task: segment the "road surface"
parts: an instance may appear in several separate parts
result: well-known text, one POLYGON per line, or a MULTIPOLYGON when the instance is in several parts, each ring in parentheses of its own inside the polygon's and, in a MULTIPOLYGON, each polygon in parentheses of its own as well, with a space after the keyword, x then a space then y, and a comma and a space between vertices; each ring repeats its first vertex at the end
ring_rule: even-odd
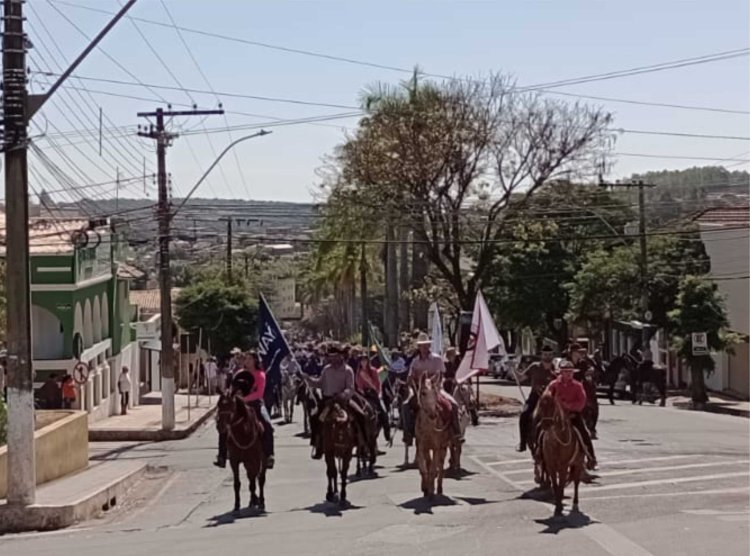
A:
MULTIPOLYGON (((446 480, 446 498, 431 508, 420 496, 418 471, 399 468, 404 450, 398 443, 380 461, 379 478, 354 482, 348 493, 353 507, 344 510, 323 501, 326 487, 323 462, 310 460, 307 441, 297 436, 302 425, 277 426, 277 468, 268 474, 267 514, 233 516, 230 472, 212 468, 216 437, 213 427, 207 425, 187 440, 157 444, 125 445, 96 444, 100 452, 115 451, 107 457, 140 458, 166 469, 143 481, 113 514, 68 531, 2 537, 0 555, 36 555, 119 556, 142 554, 191 556, 217 554, 371 555, 458 554, 561 554, 627 556, 720 554, 724 556, 746 556, 749 552, 750 491, 749 420, 741 418, 681 411, 664 407, 622 405, 602 407, 597 448, 600 464, 598 485, 581 487, 581 514, 555 521, 549 504, 524 494, 533 488, 529 456, 514 452, 517 436, 515 419, 484 419, 479 427, 469 429, 461 480, 446 480)), ((495 393, 513 394, 512 389, 492 387, 495 393)), ((243 480, 243 504, 247 501, 246 484, 243 480)))

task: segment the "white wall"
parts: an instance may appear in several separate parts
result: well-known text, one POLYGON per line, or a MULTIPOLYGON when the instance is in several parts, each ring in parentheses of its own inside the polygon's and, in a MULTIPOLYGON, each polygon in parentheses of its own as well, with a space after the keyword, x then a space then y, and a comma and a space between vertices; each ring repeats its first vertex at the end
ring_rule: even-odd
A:
POLYGON ((32 305, 31 315, 33 356, 34 359, 58 359, 62 358, 64 351, 64 335, 60 321, 55 314, 40 306, 32 305))

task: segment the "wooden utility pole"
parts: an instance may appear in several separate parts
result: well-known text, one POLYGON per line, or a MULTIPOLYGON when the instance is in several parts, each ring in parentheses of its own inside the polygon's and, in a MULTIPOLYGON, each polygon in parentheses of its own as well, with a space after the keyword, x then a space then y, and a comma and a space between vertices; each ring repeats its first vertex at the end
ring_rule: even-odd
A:
POLYGON ((8 371, 8 404, 7 463, 8 505, 25 506, 35 503, 36 470, 34 444, 34 414, 33 371, 31 349, 31 304, 29 263, 27 130, 29 121, 134 4, 137 0, 129 0, 44 94, 29 95, 27 90, 25 52, 30 43, 24 31, 23 0, 3 0, 3 30, 2 37, 3 59, 3 149, 5 157, 5 236, 7 318, 6 335, 8 371))
POLYGON ((411 301, 406 293, 410 290, 409 246, 408 241, 410 231, 407 226, 401 225, 399 229, 399 288, 401 293, 399 309, 400 311, 400 327, 411 332, 411 301))
POLYGON ((386 343, 389 348, 397 346, 399 341, 399 303, 398 276, 396 244, 395 245, 396 236, 394 227, 391 221, 386 221, 385 271, 386 277, 385 285, 384 320, 384 334, 386 343))
POLYGON ((166 149, 177 135, 165 130, 165 117, 184 116, 194 116, 223 114, 223 110, 166 111, 159 108, 154 112, 139 112, 137 117, 156 118, 156 125, 150 125, 148 131, 139 131, 137 135, 155 140, 157 145, 158 221, 159 239, 159 279, 161 322, 161 355, 160 359, 162 384, 162 430, 173 430, 175 425, 175 388, 173 362, 173 334, 170 260, 169 256, 171 211, 167 185, 166 158, 166 149))
POLYGON ((229 217, 226 219, 227 223, 227 240, 226 261, 226 265, 227 281, 230 282, 232 281, 233 266, 233 254, 232 250, 233 240, 233 236, 232 219, 233 218, 229 217))
MULTIPOLYGON (((638 200, 639 216, 638 229, 640 253, 639 262, 640 288, 641 295, 640 300, 640 306, 641 312, 640 319, 644 324, 650 321, 649 315, 648 274, 648 260, 645 203, 645 189, 649 187, 655 187, 655 184, 646 184, 642 180, 623 183, 619 182, 611 183, 605 182, 600 179, 600 187, 615 187, 638 188, 638 200)), ((647 344, 648 333, 645 325, 642 330, 641 347, 643 350, 647 350, 647 344)))
POLYGON ((367 267, 366 258, 366 247, 363 242, 361 246, 360 265, 359 271, 360 273, 360 285, 361 307, 361 342, 367 354, 369 351, 370 342, 369 333, 369 318, 367 305, 368 299, 367 267))

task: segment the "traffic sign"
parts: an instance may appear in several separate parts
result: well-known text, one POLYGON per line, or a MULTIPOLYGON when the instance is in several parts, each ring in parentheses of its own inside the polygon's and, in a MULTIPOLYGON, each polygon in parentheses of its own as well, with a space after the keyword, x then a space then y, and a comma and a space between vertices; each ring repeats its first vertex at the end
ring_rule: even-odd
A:
POLYGON ((705 332, 695 332, 691 334, 692 354, 694 356, 698 356, 707 355, 709 352, 708 346, 707 335, 705 332))

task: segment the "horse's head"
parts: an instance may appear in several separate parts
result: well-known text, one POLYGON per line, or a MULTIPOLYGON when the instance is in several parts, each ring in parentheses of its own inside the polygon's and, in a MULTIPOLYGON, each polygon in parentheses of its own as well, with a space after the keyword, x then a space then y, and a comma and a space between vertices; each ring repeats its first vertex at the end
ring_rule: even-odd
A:
POLYGON ((554 422, 561 422, 564 417, 564 413, 559 403, 551 393, 545 392, 540 398, 534 413, 534 418, 543 428, 554 422))
POLYGON ((221 429, 225 428, 230 424, 234 408, 234 403, 232 398, 229 394, 221 393, 218 398, 216 420, 217 418, 217 426, 221 429))
POLYGON ((418 386, 417 398, 420 409, 430 415, 436 414, 438 407, 438 396, 440 388, 439 384, 427 376, 423 376, 419 381, 418 386))

